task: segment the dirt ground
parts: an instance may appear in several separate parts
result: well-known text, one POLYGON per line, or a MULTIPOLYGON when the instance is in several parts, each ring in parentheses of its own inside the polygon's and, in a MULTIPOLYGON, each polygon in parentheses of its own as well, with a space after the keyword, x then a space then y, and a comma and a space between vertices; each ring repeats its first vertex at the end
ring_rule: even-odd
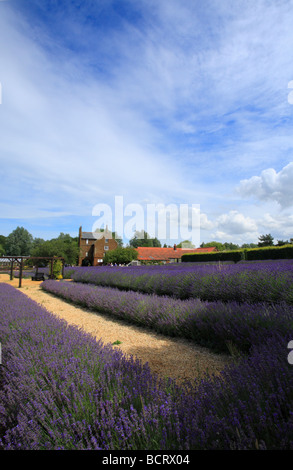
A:
POLYGON ((41 305, 58 317, 92 334, 96 339, 102 339, 104 344, 120 341, 121 344, 112 346, 122 350, 124 354, 136 357, 143 363, 148 363, 152 371, 162 377, 172 377, 178 383, 203 376, 206 372, 218 374, 232 359, 228 356, 215 354, 203 347, 194 345, 189 340, 169 338, 146 329, 125 323, 109 315, 101 314, 83 308, 77 307, 46 292, 40 288, 41 281, 31 281, 31 279, 22 279, 22 287, 18 288, 19 280, 15 278, 11 282, 8 274, 0 274, 0 281, 10 284, 41 305))

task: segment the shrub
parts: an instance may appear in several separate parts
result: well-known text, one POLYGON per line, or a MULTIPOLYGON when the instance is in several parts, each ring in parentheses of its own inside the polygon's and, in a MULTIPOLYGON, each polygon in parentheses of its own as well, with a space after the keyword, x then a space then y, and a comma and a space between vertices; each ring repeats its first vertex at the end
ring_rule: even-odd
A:
POLYGON ((54 279, 58 279, 58 280, 62 279, 62 267, 63 265, 61 260, 54 260, 53 265, 53 269, 51 273, 51 265, 50 268, 50 274, 54 276, 54 279))
POLYGON ((187 253, 181 256, 182 262, 210 262, 215 261, 232 261, 236 263, 245 258, 244 257, 244 250, 232 250, 230 251, 225 251, 209 253, 187 253))
POLYGON ((287 245, 279 246, 272 246, 266 247, 245 249, 241 250, 225 251, 209 253, 187 253, 182 256, 182 262, 200 262, 223 261, 233 261, 236 263, 243 260, 266 260, 289 259, 293 259, 293 247, 291 243, 287 245))
POLYGON ((293 259, 293 246, 289 244, 288 245, 269 247, 256 248, 247 250, 246 255, 246 260, 266 260, 289 259, 293 259))

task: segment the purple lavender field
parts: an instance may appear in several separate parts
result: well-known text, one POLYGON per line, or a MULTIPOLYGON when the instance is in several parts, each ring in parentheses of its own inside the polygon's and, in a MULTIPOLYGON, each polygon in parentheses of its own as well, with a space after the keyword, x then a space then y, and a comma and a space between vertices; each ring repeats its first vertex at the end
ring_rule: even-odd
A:
POLYGON ((216 352, 228 353, 230 346, 242 353, 248 353, 251 347, 261 341, 273 331, 282 335, 293 328, 293 306, 284 302, 273 304, 263 302, 256 303, 220 302, 210 302, 192 298, 184 300, 177 299, 169 296, 160 296, 153 294, 144 294, 133 291, 122 291, 118 289, 74 282, 47 280, 41 284, 42 289, 73 303, 101 313, 107 313, 125 321, 144 327, 151 328, 158 332, 166 335, 186 338, 204 346, 211 348, 216 352))
POLYGON ((263 302, 276 302, 285 301, 293 304, 293 260, 279 260, 281 261, 252 262, 233 264, 218 264, 182 263, 157 266, 111 267, 77 267, 71 276, 74 281, 135 291, 152 294, 167 295, 182 299, 195 298, 212 301, 263 302))
POLYGON ((263 330, 256 345, 252 345, 249 353, 224 370, 219 377, 208 377, 180 387, 172 381, 158 381, 146 365, 126 359, 120 351, 96 341, 90 336, 58 319, 19 291, 8 285, 0 284, 1 314, 0 335, 2 347, 2 358, 0 388, 0 449, 90 449, 117 450, 142 449, 146 450, 239 449, 293 449, 293 395, 292 391, 293 369, 287 360, 287 343, 293 336, 293 327, 289 328, 287 334, 263 330))
POLYGON ((293 366, 288 360, 288 343, 293 339, 292 262, 270 263, 266 262, 234 265, 184 266, 179 265, 126 268, 74 268, 73 282, 46 281, 42 283, 43 289, 76 304, 85 306, 93 311, 106 312, 126 321, 149 327, 167 335, 182 336, 219 352, 231 350, 235 360, 217 376, 208 376, 180 386, 173 380, 162 381, 152 374, 147 366, 125 358, 122 353, 58 319, 10 285, 0 284, 0 340, 2 347, 2 364, 0 370, 0 449, 27 449, 176 450, 293 449, 293 366))

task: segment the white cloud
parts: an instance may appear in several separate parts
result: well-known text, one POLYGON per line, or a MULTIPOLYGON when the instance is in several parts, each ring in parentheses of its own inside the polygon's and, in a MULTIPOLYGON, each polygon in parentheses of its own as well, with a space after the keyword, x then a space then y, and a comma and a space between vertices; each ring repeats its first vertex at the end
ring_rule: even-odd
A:
POLYGON ((200 216, 200 229, 203 230, 211 230, 215 227, 216 223, 209 220, 207 215, 203 213, 201 213, 200 216))
POLYGON ((273 232, 275 237, 279 239, 287 238, 286 239, 292 238, 293 230, 293 215, 291 214, 288 215, 282 214, 271 215, 270 213, 265 213, 262 218, 260 218, 259 222, 259 226, 268 231, 273 232))
POLYGON ((283 208, 289 207, 293 205, 293 162, 288 163, 281 171, 277 172, 272 168, 266 169, 261 172, 260 176, 254 176, 249 179, 242 180, 237 189, 238 193, 243 197, 253 197, 262 201, 275 201, 283 208))
MULTIPOLYGON (((21 28, 15 18, 8 14, 1 22, 2 33, 10 41, 1 47, 2 59, 1 81, 3 85, 3 103, 0 109, 2 175, 2 192, 10 191, 11 214, 19 213, 26 200, 25 216, 38 217, 40 212, 34 203, 34 198, 37 193, 39 207, 49 213, 52 200, 60 206, 60 213, 76 213, 76 207, 83 213, 100 201, 125 192, 134 203, 150 193, 179 192, 179 176, 177 167, 153 143, 156 132, 134 107, 127 107, 119 95, 105 82, 101 82, 88 75, 83 82, 68 77, 79 77, 77 68, 70 63, 65 65, 66 73, 60 64, 49 61, 44 52, 24 32, 28 26, 21 22, 21 28), (23 193, 21 199, 17 196, 19 192, 23 193), (6 176, 13 173, 12 180, 6 176)), ((2 217, 7 214, 8 208, 6 204, 2 217)))
POLYGON ((235 210, 231 210, 228 214, 224 214, 220 215, 217 219, 217 226, 219 230, 228 234, 240 234, 248 232, 257 232, 257 225, 255 221, 251 218, 242 214, 235 210))
MULTIPOLYGON (((291 52, 293 47, 291 2, 239 1, 178 2, 171 0, 143 0, 137 3, 124 1, 118 14, 125 15, 118 27, 109 23, 100 25, 100 12, 113 13, 110 1, 84 2, 78 12, 71 2, 56 6, 42 27, 41 17, 31 17, 37 21, 26 22, 38 9, 22 6, 27 16, 20 16, 17 3, 8 2, 0 16, 0 35, 2 102, 0 109, 0 130, 2 216, 22 215, 43 219, 48 214, 90 214, 95 204, 114 202, 114 195, 124 195, 126 203, 159 202, 165 204, 196 203, 202 205, 201 228, 206 237, 212 231, 220 237, 255 237, 259 230, 275 223, 275 230, 285 229, 284 223, 273 214, 278 202, 284 209, 293 203, 292 182, 292 167, 288 165, 278 173, 273 169, 287 164, 291 157, 292 138, 291 117, 293 108, 288 103, 288 84, 292 78, 291 52), (254 198, 262 202, 262 207, 236 200, 230 193, 241 179, 238 195, 254 198), (95 4, 95 23, 87 21, 95 4), (263 217, 263 206, 272 219, 263 217), (64 31, 57 30, 63 19, 64 31)), ((42 11, 46 19, 46 4, 32 0, 42 11)))

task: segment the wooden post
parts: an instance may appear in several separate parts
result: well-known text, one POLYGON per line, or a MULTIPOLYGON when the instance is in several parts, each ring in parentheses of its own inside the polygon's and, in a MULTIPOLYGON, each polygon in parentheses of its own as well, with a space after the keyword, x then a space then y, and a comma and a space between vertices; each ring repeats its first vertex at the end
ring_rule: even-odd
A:
POLYGON ((50 279, 54 279, 53 272, 53 266, 54 260, 52 257, 51 262, 51 268, 50 279))
POLYGON ((23 263, 23 261, 22 257, 20 262, 19 277, 19 288, 21 288, 22 280, 23 263))
POLYGON ((11 265, 10 276, 10 280, 13 280, 13 270, 14 260, 15 259, 11 258, 11 265))

